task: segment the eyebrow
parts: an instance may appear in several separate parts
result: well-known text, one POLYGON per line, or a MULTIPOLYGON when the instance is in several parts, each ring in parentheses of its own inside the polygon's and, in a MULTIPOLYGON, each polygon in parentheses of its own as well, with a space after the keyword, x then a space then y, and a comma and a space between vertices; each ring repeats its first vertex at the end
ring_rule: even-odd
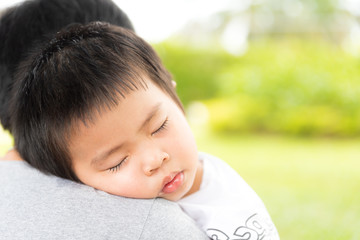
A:
POLYGON ((156 116, 160 109, 161 105, 161 103, 159 103, 155 105, 148 114, 146 119, 144 121, 139 129, 139 131, 142 131, 145 127, 146 126, 149 124, 154 117, 155 116, 156 116))
MULTIPOLYGON (((123 144, 124 143, 117 145, 108 150, 104 151, 104 152, 97 155, 91 160, 91 165, 95 165, 100 163, 107 159, 111 154, 118 150, 122 148, 123 144)), ((147 118, 144 120, 139 129, 138 132, 142 131, 157 114, 159 112, 161 105, 161 103, 159 103, 155 105, 147 115, 147 118)))

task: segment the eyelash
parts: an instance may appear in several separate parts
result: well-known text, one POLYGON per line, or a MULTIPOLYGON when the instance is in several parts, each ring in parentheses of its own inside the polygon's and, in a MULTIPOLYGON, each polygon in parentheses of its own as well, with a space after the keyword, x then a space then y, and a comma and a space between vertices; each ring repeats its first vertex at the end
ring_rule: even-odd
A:
POLYGON ((115 166, 108 169, 109 171, 109 172, 113 173, 118 171, 121 167, 128 159, 128 157, 125 157, 124 159, 120 161, 120 163, 115 166))
MULTIPOLYGON (((121 167, 128 159, 128 157, 125 157, 124 159, 120 161, 120 163, 115 166, 108 169, 109 172, 113 173, 118 171, 121 167)), ((150 135, 154 135, 166 129, 168 123, 168 119, 166 117, 166 119, 160 127, 155 131, 150 135)))
POLYGON ((162 125, 155 131, 151 134, 152 136, 160 132, 161 132, 161 131, 166 129, 168 123, 168 119, 166 118, 162 125))

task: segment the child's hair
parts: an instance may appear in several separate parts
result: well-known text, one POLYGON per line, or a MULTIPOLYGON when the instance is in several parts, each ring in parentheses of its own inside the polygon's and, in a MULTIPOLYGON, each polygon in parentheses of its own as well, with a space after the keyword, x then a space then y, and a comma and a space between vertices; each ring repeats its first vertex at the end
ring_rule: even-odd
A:
POLYGON ((181 103, 177 96, 173 86, 171 76, 163 66, 160 59, 150 45, 135 35, 132 31, 104 23, 96 22, 85 25, 76 24, 58 33, 56 37, 50 43, 37 53, 32 54, 21 66, 15 77, 15 83, 11 108, 13 112, 11 117, 13 134, 16 148, 25 161, 39 170, 64 178, 79 181, 72 169, 71 159, 68 150, 70 134, 74 131, 75 124, 81 121, 85 124, 91 124, 95 114, 110 109, 115 106, 132 91, 142 88, 146 89, 145 77, 149 79, 172 98, 178 106, 182 109, 181 103))
POLYGON ((0 120, 5 130, 10 130, 10 115, 9 102, 12 85, 14 81, 14 74, 18 65, 24 58, 30 49, 39 42, 44 42, 52 38, 54 34, 62 28, 72 23, 80 23, 85 24, 94 21, 103 21, 130 29, 134 29, 128 17, 115 3, 110 0, 27 0, 7 9, 1 13, 0 20, 0 120))

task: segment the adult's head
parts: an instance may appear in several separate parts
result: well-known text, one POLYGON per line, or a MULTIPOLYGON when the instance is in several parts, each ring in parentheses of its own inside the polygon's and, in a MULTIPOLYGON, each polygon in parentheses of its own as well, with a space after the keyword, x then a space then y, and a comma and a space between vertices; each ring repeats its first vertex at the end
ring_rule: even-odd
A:
POLYGON ((132 25, 126 14, 114 3, 110 0, 29 0, 5 10, 0 17, 0 119, 1 123, 5 129, 10 130, 9 105, 10 93, 13 82, 14 74, 19 64, 33 46, 46 41, 55 33, 69 24, 74 23, 88 23, 94 21, 102 21, 134 30, 132 25))
POLYGON ((129 30, 100 22, 96 22, 86 25, 73 25, 62 31, 46 46, 29 56, 27 60, 22 63, 16 76, 16 84, 14 85, 13 102, 10 106, 13 110, 12 127, 16 148, 24 159, 40 170, 64 178, 79 181, 73 170, 69 150, 70 138, 76 129, 77 123, 82 122, 86 125, 92 124, 96 117, 104 111, 113 109, 132 92, 147 88, 147 78, 171 98, 181 110, 181 104, 175 92, 171 76, 163 66, 160 59, 150 45, 129 30))

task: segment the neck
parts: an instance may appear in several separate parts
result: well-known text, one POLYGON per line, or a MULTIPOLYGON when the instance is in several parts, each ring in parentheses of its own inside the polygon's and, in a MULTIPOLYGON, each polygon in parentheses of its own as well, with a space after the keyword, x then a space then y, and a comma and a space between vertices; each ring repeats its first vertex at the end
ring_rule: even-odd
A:
POLYGON ((1 157, 0 160, 8 160, 23 161, 23 160, 19 154, 15 149, 12 149, 8 151, 5 155, 6 156, 1 157))
POLYGON ((196 192, 200 189, 201 181, 202 183, 203 171, 203 163, 200 161, 199 160, 195 178, 193 184, 191 188, 186 194, 184 197, 188 196, 196 192))

